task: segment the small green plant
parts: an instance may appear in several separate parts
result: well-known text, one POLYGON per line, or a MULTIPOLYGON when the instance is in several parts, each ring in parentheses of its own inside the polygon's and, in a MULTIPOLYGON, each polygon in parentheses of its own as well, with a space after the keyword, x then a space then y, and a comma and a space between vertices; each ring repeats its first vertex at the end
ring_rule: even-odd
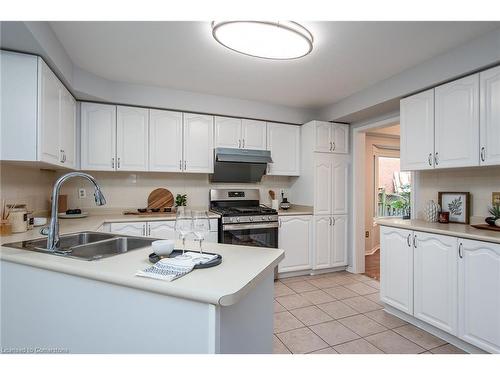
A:
POLYGON ((186 206, 187 202, 187 194, 177 194, 175 200, 175 206, 177 207, 182 206, 186 206))
POLYGON ((488 209, 489 213, 495 218, 495 220, 500 218, 500 206, 499 204, 495 204, 497 205, 494 205, 488 209))

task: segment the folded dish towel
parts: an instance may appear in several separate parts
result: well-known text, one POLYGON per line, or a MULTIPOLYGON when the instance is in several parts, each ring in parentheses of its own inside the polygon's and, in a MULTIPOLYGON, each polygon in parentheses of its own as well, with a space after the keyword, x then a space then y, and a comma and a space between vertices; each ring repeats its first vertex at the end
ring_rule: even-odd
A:
POLYGON ((178 257, 162 259, 153 265, 143 270, 137 271, 136 276, 145 277, 169 281, 172 281, 192 271, 195 265, 200 264, 204 264, 214 259, 218 256, 214 254, 206 254, 200 255, 200 253, 194 252, 186 252, 185 254, 191 257, 188 259, 178 259, 178 257))

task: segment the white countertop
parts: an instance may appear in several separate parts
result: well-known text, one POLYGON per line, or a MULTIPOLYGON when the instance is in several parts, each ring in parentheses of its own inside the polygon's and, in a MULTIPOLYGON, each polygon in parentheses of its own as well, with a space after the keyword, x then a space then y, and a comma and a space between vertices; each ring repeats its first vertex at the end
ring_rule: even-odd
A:
POLYGON ((405 220, 398 218, 383 218, 375 220, 375 223, 379 225, 399 228, 446 235, 467 239, 483 241, 496 243, 500 243, 500 232, 478 229, 466 224, 461 224, 453 223, 443 224, 436 222, 430 223, 423 220, 405 220))
MULTIPOLYGON (((148 255, 153 251, 150 247, 136 250, 96 261, 87 261, 0 246, 0 259, 7 261, 110 283, 143 290, 212 304, 226 306, 235 304, 263 278, 269 274, 284 256, 284 251, 280 249, 263 248, 210 243, 204 243, 206 251, 220 254, 223 258, 222 264, 213 268, 194 270, 190 273, 172 282, 143 278, 134 275, 136 271, 149 266, 148 255)), ((60 233, 65 234, 82 231, 95 231, 105 222, 167 220, 165 217, 158 218, 117 215, 92 215, 86 218, 60 220, 60 233)), ((42 237, 36 228, 24 233, 14 234, 0 239, 2 244, 42 237)), ((187 248, 195 250, 199 247, 197 243, 187 241, 187 248)))

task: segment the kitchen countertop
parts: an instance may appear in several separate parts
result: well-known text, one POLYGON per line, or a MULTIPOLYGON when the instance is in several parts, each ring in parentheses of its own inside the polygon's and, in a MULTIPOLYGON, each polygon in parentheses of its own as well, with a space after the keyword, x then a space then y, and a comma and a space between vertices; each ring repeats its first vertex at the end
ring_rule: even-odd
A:
POLYGON ((383 218, 375 220, 375 223, 382 226, 386 226, 432 233, 452 236, 467 239, 496 243, 500 243, 500 232, 478 229, 466 224, 460 224, 454 223, 442 224, 437 222, 431 223, 421 220, 405 220, 398 218, 383 218))
POLYGON ((313 207, 311 206, 298 205, 292 204, 292 206, 287 210, 278 209, 278 215, 281 216, 303 215, 312 215, 313 213, 313 207))
MULTIPOLYGON (((2 260, 77 276, 161 294, 223 306, 234 305, 245 295, 263 278, 267 276, 284 257, 284 251, 280 249, 240 246, 215 243, 205 243, 206 251, 221 254, 224 260, 221 265, 212 268, 196 270, 172 282, 144 278, 135 276, 135 271, 149 267, 148 255, 152 252, 151 246, 96 261, 86 261, 0 246, 0 259, 2 260)), ((95 231, 105 222, 130 221, 153 221, 152 217, 133 217, 107 214, 109 215, 91 215, 87 218, 60 220, 60 233, 65 234, 82 231, 95 231)), ((15 234, 0 239, 2 244, 42 237, 36 228, 27 232, 15 234)), ((198 249, 198 243, 187 241, 187 249, 198 249)), ((164 216, 154 220, 166 220, 164 216)))

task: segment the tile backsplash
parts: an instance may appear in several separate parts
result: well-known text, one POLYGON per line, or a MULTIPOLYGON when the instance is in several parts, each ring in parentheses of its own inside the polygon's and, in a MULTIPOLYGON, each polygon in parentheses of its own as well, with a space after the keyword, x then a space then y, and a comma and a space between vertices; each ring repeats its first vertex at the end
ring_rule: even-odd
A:
POLYGON ((441 170, 432 170, 419 172, 417 191, 418 202, 417 203, 417 215, 419 219, 424 217, 423 211, 428 201, 433 200, 438 203, 438 191, 465 192, 471 192, 471 216, 475 216, 484 217, 489 216, 487 207, 491 206, 492 192, 496 192, 500 191, 500 166, 494 167, 481 167, 441 170))
MULTIPOLYGON (((149 193, 160 186, 168 189, 174 194, 187 194, 188 205, 194 207, 207 207, 209 202, 209 188, 259 188, 261 196, 261 203, 270 204, 268 190, 273 188, 278 196, 280 188, 289 189, 294 177, 270 176, 264 176, 261 182, 256 184, 211 184, 207 174, 188 174, 144 172, 140 173, 126 172, 90 172, 98 181, 107 200, 106 208, 140 208, 146 206, 149 193)), ((68 205, 73 208, 94 208, 93 188, 83 179, 74 179, 67 182, 62 189, 62 193, 68 195, 68 205), (78 198, 78 188, 86 188, 87 197, 82 199, 78 198)))

